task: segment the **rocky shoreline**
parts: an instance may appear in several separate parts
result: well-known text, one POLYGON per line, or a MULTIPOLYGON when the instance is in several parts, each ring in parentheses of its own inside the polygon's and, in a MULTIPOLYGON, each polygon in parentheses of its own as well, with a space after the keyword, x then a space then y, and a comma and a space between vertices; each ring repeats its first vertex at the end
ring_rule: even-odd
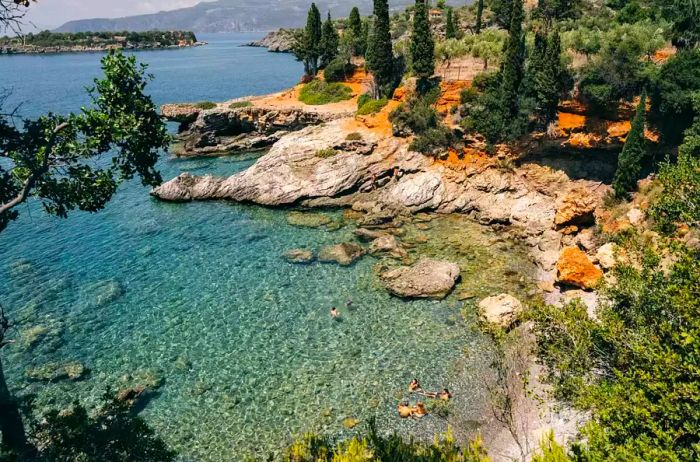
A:
MULTIPOLYGON (((252 145, 271 148, 249 168, 228 178, 184 173, 154 189, 151 194, 159 200, 177 202, 224 200, 306 210, 322 208, 344 208, 357 226, 355 233, 360 243, 343 243, 314 252, 306 249, 290 249, 281 256, 290 263, 307 264, 315 260, 349 266, 366 253, 386 257, 375 268, 379 281, 389 293, 402 298, 444 298, 452 291, 460 277, 460 268, 449 261, 406 256, 406 243, 402 242, 403 224, 420 225, 420 220, 433 214, 461 214, 498 231, 505 239, 524 244, 536 269, 537 294, 504 293, 476 301, 479 314, 486 322, 510 330, 527 299, 535 295, 554 305, 580 298, 594 317, 598 299, 595 288, 606 276, 614 251, 601 243, 594 228, 600 222, 604 198, 610 189, 607 183, 616 165, 616 137, 603 134, 584 146, 574 144, 586 134, 577 129, 563 130, 556 137, 520 146, 517 153, 501 148, 496 155, 486 155, 481 140, 469 140, 467 149, 432 158, 410 150, 410 138, 394 137, 386 121, 391 104, 380 114, 368 117, 355 117, 354 102, 329 108, 297 105, 293 90, 285 93, 246 100, 250 105, 223 103, 208 111, 180 105, 164 106, 163 113, 168 119, 180 123, 181 146, 175 154, 191 156, 234 155, 252 145)), ((554 402, 540 408, 533 403, 528 425, 554 427, 560 435, 572 436, 582 416, 554 411, 554 402)), ((504 453, 513 449, 507 435, 494 436, 504 453)), ((525 324, 514 329, 525 338, 532 338, 525 324)), ((532 357, 527 363, 535 375, 536 363, 532 357)))
POLYGON ((265 48, 270 52, 281 53, 291 53, 294 42, 294 35, 295 31, 290 29, 279 29, 268 33, 263 39, 249 43, 246 46, 252 47, 265 48))

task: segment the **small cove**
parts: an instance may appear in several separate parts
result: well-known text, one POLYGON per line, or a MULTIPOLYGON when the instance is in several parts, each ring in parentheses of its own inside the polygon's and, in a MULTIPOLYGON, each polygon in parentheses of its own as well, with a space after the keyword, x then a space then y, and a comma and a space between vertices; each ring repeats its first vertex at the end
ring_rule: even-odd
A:
MULTIPOLYGON (((11 386, 21 393, 37 393, 37 408, 66 405, 77 397, 92 404, 110 387, 116 389, 140 381, 162 381, 163 387, 142 413, 152 426, 188 460, 233 460, 246 454, 275 453, 305 430, 339 436, 351 432, 343 423, 348 417, 365 422, 376 415, 379 426, 426 436, 446 430, 447 421, 434 416, 418 421, 401 421, 394 411, 398 400, 407 398, 406 385, 415 376, 428 388, 450 387, 455 393, 455 424, 476 418, 484 397, 479 388, 479 373, 488 366, 488 339, 475 328, 475 304, 483 297, 506 291, 528 292, 534 270, 525 253, 498 232, 481 227, 464 217, 448 216, 407 224, 403 242, 413 243, 412 255, 430 255, 455 261, 462 269, 462 282, 445 301, 405 301, 390 296, 379 286, 373 267, 380 261, 368 256, 350 268, 315 263, 307 266, 293 265, 279 258, 285 250, 298 247, 311 248, 352 240, 353 223, 349 220, 338 231, 292 227, 286 220, 289 211, 226 203, 166 204, 154 201, 138 183, 126 184, 106 210, 98 215, 74 214, 68 221, 46 217, 35 204, 0 237, 0 289, 11 316, 18 320, 19 346, 9 350, 6 367, 11 386), (40 386, 25 379, 26 368, 78 360, 91 370, 89 376, 78 382, 61 381, 40 386), (45 327, 45 335, 35 345, 21 344, 30 328, 45 327), (343 314, 341 323, 329 319, 328 309, 338 305, 343 314), (354 300, 353 309, 343 307, 347 299, 354 300)), ((172 88, 158 81, 158 75, 169 75, 167 62, 155 67, 154 97, 160 102, 184 99, 221 99, 272 90, 215 80, 188 95, 167 92, 172 88)), ((184 171, 229 175, 250 165, 258 154, 217 159, 163 160, 160 167, 165 179, 184 171)), ((288 60, 284 72, 299 72, 288 56, 268 58, 288 60)), ((267 70, 255 80, 273 81, 277 71, 267 70)), ((323 211, 336 221, 344 219, 342 211, 323 211)), ((144 61, 172 51, 138 55, 144 61)), ((228 53, 250 52, 229 44, 228 53)))

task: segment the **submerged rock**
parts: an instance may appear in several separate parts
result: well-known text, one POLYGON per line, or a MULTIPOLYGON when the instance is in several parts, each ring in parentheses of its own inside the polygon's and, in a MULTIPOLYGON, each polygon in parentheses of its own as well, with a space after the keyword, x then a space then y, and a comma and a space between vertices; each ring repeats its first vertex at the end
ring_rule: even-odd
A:
POLYGON ((342 266, 347 266, 351 265, 365 254, 365 249, 360 245, 353 243, 343 243, 335 245, 323 247, 320 251, 318 257, 319 261, 326 263, 336 263, 342 266))
POLYGON ((481 316, 490 323, 506 328, 511 327, 517 316, 523 309, 522 303, 514 297, 508 294, 499 294, 501 295, 486 298, 480 302, 478 306, 481 316))
POLYGON ((316 228, 330 224, 333 221, 328 216, 317 213, 308 213, 295 211, 288 214, 287 219, 288 224, 299 227, 303 227, 316 228))
POLYGON ((372 241, 383 237, 389 235, 385 232, 381 231, 370 230, 365 228, 359 228, 354 231, 355 236, 357 236, 360 240, 367 241, 372 241))
POLYGON ((77 381, 85 377, 89 371, 82 363, 76 362, 72 362, 64 364, 54 363, 48 363, 38 367, 27 369, 25 374, 28 379, 32 381, 55 382, 55 381, 66 380, 77 381))
POLYGON ((381 282, 390 293, 397 296, 411 298, 432 298, 441 299, 447 296, 455 286, 460 274, 460 267, 454 263, 425 258, 421 260, 412 266, 406 266, 393 269, 383 272, 380 276, 381 282))
POLYGON ((395 258, 404 258, 408 256, 408 254, 404 248, 400 246, 396 238, 392 235, 386 235, 376 238, 371 244, 369 250, 370 254, 377 255, 387 254, 395 258))
POLYGON ((603 276, 603 272, 595 266, 593 264, 585 253, 576 247, 565 247, 561 253, 557 265, 557 278, 560 283, 577 287, 584 289, 592 289, 599 283, 603 276))
POLYGON ((304 264, 311 263, 314 259, 314 255, 312 251, 305 249, 290 249, 282 255, 283 259, 290 263, 300 264, 304 264))

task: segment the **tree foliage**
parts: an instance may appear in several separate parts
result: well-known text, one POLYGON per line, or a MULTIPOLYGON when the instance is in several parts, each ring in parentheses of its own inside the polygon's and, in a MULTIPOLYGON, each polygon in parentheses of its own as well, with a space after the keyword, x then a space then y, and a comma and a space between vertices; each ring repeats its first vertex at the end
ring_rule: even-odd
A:
POLYGON ((689 128, 693 120, 694 114, 692 103, 692 95, 700 90, 700 50, 685 50, 680 52, 667 61, 661 68, 658 75, 654 80, 651 93, 651 108, 650 119, 655 126, 659 128, 665 142, 677 146, 682 140, 684 131, 689 128))
POLYGON ((388 96, 393 90, 393 85, 395 78, 395 65, 390 28, 389 8, 387 0, 374 0, 374 21, 368 43, 367 58, 367 68, 373 75, 380 93, 375 96, 385 95, 388 96))
POLYGON ((431 78, 435 71, 435 58, 434 54, 435 46, 431 31, 428 17, 427 6, 424 0, 416 0, 414 12, 414 21, 411 42, 412 67, 414 75, 420 80, 425 80, 431 78))
POLYGON ((321 39, 319 43, 320 59, 320 67, 324 68, 330 64, 338 55, 339 42, 340 40, 334 24, 331 18, 330 11, 324 24, 323 22, 321 39))
POLYGON ((101 61, 105 77, 95 81, 95 85, 90 91, 93 107, 82 109, 81 113, 65 115, 48 114, 35 120, 24 120, 22 129, 18 129, 7 116, 0 118, 0 155, 10 167, 0 167, 0 204, 0 231, 19 215, 18 206, 31 197, 41 202, 48 213, 61 217, 76 209, 92 212, 100 211, 112 197, 120 182, 138 176, 144 185, 155 186, 161 182, 161 177, 155 167, 160 151, 169 147, 170 138, 153 102, 144 92, 149 77, 145 72, 146 66, 137 64, 134 57, 127 57, 118 52, 111 52, 101 61))
POLYGON ((536 111, 541 124, 545 126, 556 119, 560 96, 567 90, 566 68, 562 63, 561 52, 561 41, 559 33, 556 29, 546 36, 543 31, 538 31, 535 36, 534 49, 531 54, 528 72, 532 91, 536 102, 536 111))
POLYGON ((511 24, 509 30, 509 37, 506 44, 501 73, 501 95, 506 117, 513 117, 517 116, 519 109, 518 101, 524 74, 525 46, 523 28, 524 11, 522 0, 514 0, 511 16, 511 24))
POLYGON ((315 3, 312 3, 308 12, 305 28, 295 34, 292 50, 296 58, 304 64, 305 75, 314 76, 318 73, 321 52, 322 25, 320 13, 315 3))
POLYGON ((457 38, 457 27, 455 23, 454 11, 451 7, 447 9, 446 24, 446 39, 453 39, 457 38))
POLYGON ((618 165, 613 182, 613 186, 616 196, 621 198, 626 196, 636 189, 637 181, 641 178, 641 174, 644 160, 646 156, 646 141, 645 134, 646 112, 646 94, 642 94, 635 116, 632 122, 632 126, 618 161, 618 165))
POLYGON ((364 56, 367 45, 367 38, 364 32, 364 25, 360 15, 359 9, 357 7, 353 7, 349 16, 348 29, 346 33, 350 33, 352 38, 352 52, 353 56, 364 56))

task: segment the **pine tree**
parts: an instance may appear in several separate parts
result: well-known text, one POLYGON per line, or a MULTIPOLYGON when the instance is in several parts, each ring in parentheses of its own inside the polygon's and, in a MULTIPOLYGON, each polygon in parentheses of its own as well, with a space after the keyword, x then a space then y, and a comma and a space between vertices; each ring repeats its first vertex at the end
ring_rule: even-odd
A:
POLYGON ((320 49, 320 63, 321 67, 325 67, 338 56, 339 38, 329 11, 326 22, 323 23, 322 30, 322 34, 319 47, 320 49))
POLYGON ((642 163, 645 157, 646 142, 644 133, 646 117, 646 94, 642 94, 629 134, 618 161, 618 165, 613 184, 615 195, 619 198, 623 198, 636 188, 637 182, 640 178, 642 169, 642 163))
POLYGON ((524 17, 523 0, 513 0, 513 10, 511 14, 511 21, 509 37, 505 46, 504 59, 501 71, 501 98, 504 110, 504 116, 507 118, 515 118, 519 112, 519 101, 520 89, 524 74, 524 56, 525 52, 524 35, 522 28, 522 24, 524 17))
POLYGON ((484 5, 484 0, 479 0, 478 2, 477 13, 475 31, 476 35, 480 33, 482 28, 482 24, 484 5))
POLYGON ((447 9, 446 28, 446 39, 455 39, 457 35, 456 27, 454 21, 453 11, 452 7, 447 9))
POLYGON ((357 56, 361 56, 364 54, 364 50, 366 46, 366 41, 363 41, 363 24, 358 7, 354 7, 351 11, 349 18, 348 29, 352 34, 353 38, 353 55, 357 56))
POLYGON ((392 43, 390 31, 390 27, 389 8, 387 0, 374 0, 374 22, 368 43, 367 58, 367 68, 373 75, 380 93, 387 94, 391 91, 391 85, 394 78, 394 60, 392 43))

